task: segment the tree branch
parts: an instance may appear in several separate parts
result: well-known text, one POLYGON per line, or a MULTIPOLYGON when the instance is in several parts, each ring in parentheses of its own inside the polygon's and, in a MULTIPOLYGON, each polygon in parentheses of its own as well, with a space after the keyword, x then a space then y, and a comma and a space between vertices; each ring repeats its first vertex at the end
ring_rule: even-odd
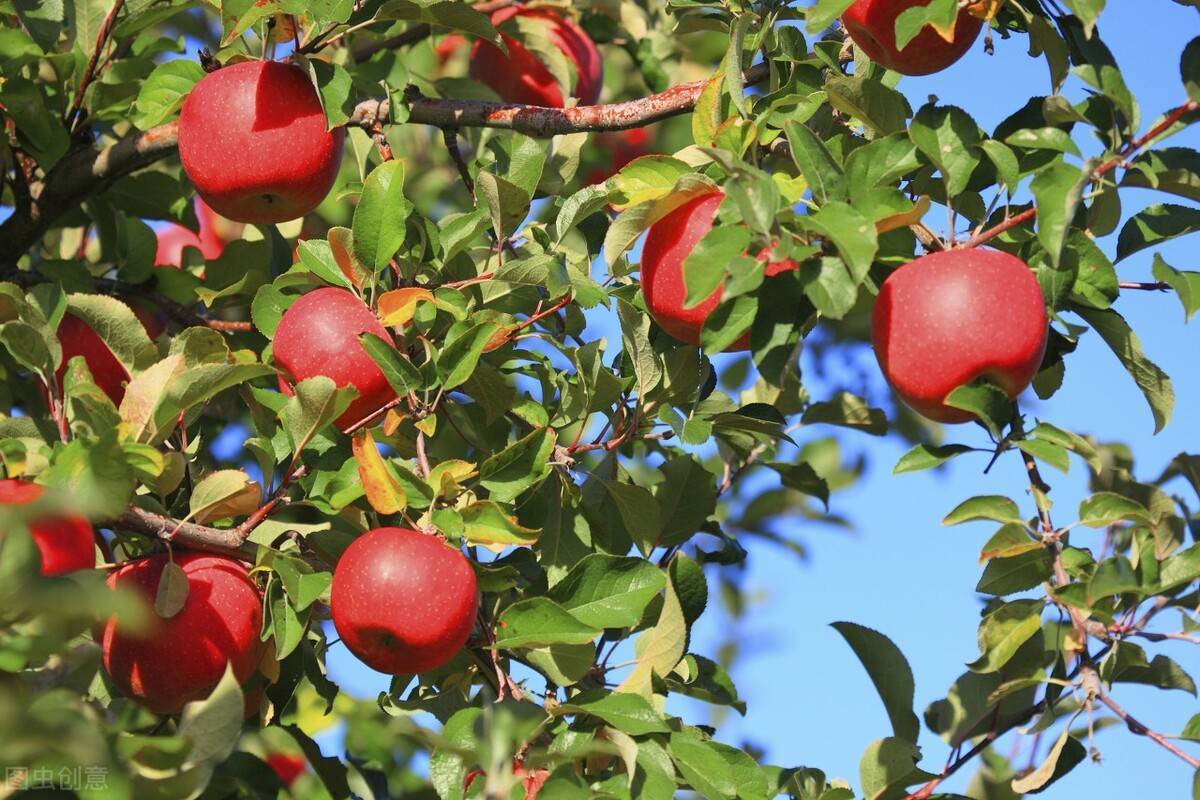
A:
POLYGON ((114 528, 127 530, 152 538, 178 543, 190 549, 205 551, 240 559, 253 563, 255 555, 253 548, 246 545, 247 532, 243 532, 239 528, 219 529, 182 521, 131 505, 113 525, 114 528))
MULTIPOLYGON (((12 267, 56 221, 88 197, 102 191, 118 179, 175 153, 177 146, 177 123, 172 122, 129 137, 103 148, 81 147, 66 154, 44 179, 30 187, 30 203, 19 205, 11 216, 0 225, 0 267, 12 267)), ((406 93, 409 109, 408 122, 442 127, 485 127, 511 130, 540 138, 580 132, 614 131, 640 127, 693 110, 706 81, 693 81, 635 101, 564 109, 484 101, 426 98, 413 89, 406 93)), ((370 131, 390 120, 388 100, 371 99, 358 104, 348 124, 370 131)), ((758 64, 746 72, 745 81, 748 86, 767 78, 767 64, 758 64)))
MULTIPOLYGON (((1093 170, 1089 180, 1095 180, 1127 162, 1130 157, 1164 133, 1190 113, 1200 111, 1200 102, 1189 101, 1168 113, 1162 120, 1143 135, 1133 140, 1116 155, 1103 162, 1093 170)), ((976 234, 963 246, 969 248, 979 246, 1011 229, 1035 218, 1037 214, 1036 208, 1030 208, 989 229, 976 234)))
POLYGON ((177 145, 177 124, 169 123, 146 132, 130 136, 100 150, 85 145, 68 152, 50 171, 45 179, 31 185, 28 204, 19 203, 11 216, 0 225, 0 267, 14 267, 18 258, 37 242, 52 224, 87 198, 107 188, 118 179, 173 154, 177 145))

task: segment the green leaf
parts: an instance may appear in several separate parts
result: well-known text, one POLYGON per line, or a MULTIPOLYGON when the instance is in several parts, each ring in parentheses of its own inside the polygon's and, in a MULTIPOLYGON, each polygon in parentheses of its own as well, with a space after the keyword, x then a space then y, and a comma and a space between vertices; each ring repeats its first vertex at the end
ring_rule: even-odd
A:
POLYGON ((907 118, 912 114, 911 108, 903 94, 877 80, 865 79, 858 76, 835 75, 827 80, 823 87, 832 106, 844 113, 863 122, 865 126, 880 136, 905 131, 907 118))
POLYGON ((376 15, 378 19, 393 19, 421 22, 464 33, 474 37, 498 43, 499 35, 488 16, 466 4, 452 0, 389 0, 380 9, 376 15))
POLYGON ((1189 234, 1200 230, 1200 209, 1172 204, 1155 204, 1136 214, 1126 221, 1118 237, 1117 250, 1117 262, 1146 248, 1158 245, 1175 238, 1189 234))
POLYGON ((1077 167, 1061 161, 1043 170, 1032 181, 1030 189, 1034 197, 1037 210, 1037 235, 1053 266, 1057 268, 1061 260, 1063 246, 1082 196, 1082 192, 1088 181, 1088 176, 1077 167))
POLYGON ((1024 525, 1024 520, 1016 503, 1007 496, 975 496, 961 503, 943 519, 942 525, 954 525, 977 520, 992 520, 1007 524, 1024 525))
POLYGON ((1041 630, 1041 613, 1044 604, 1042 600, 1019 600, 1002 604, 984 617, 977 633, 981 656, 967 667, 975 672, 989 673, 998 671, 1010 661, 1022 645, 1041 630))
POLYGON ((912 709, 915 689, 911 668, 899 648, 886 636, 869 628, 849 622, 835 622, 831 626, 840 633, 853 650, 866 670, 882 700, 897 737, 913 745, 918 739, 920 724, 912 709))
POLYGON ((1160 432, 1170 419, 1174 408, 1175 396, 1170 378, 1155 364, 1144 355, 1139 339, 1122 316, 1113 310, 1098 310, 1076 307, 1075 311, 1096 330, 1133 378, 1147 400, 1155 420, 1155 432, 1160 432))
POLYGON ((492 499, 501 502, 512 502, 525 491, 545 478, 550 472, 550 458, 556 442, 556 433, 550 428, 534 431, 498 453, 484 460, 479 469, 479 480, 481 485, 488 489, 492 499))
POLYGON ((1028 128, 1017 130, 1005 138, 1005 143, 1014 147, 1037 150, 1048 150, 1056 152, 1073 154, 1078 157, 1082 157, 1081 153, 1068 132, 1060 128, 1054 127, 1044 127, 1033 129, 1028 128))
POLYGON ((419 369, 392 344, 372 333, 367 332, 359 335, 359 340, 366 352, 377 365, 397 395, 402 396, 423 389, 423 378, 419 369))
POLYGON ((811 188, 814 200, 821 204, 845 198, 847 191, 846 180, 842 165, 834 157, 830 150, 811 128, 799 123, 790 121, 783 125, 793 160, 811 188))
POLYGON ((617 729, 632 736, 641 736, 653 733, 668 733, 670 729, 662 715, 641 695, 624 692, 613 692, 598 688, 579 693, 553 711, 554 715, 569 714, 586 714, 600 719, 617 729))
POLYGON ((465 383, 474 373, 484 349, 500 331, 500 326, 492 322, 481 322, 468 329, 449 343, 437 356, 436 370, 443 389, 448 391, 465 383))
POLYGON ((821 33, 848 9, 856 0, 818 0, 815 4, 805 10, 806 30, 811 35, 816 35, 821 33))
POLYGON ((71 313, 82 320, 97 333, 120 363, 131 373, 145 368, 157 360, 158 352, 141 322, 127 305, 112 297, 100 295, 74 294, 68 296, 68 307, 71 313))
POLYGON ((502 611, 498 618, 496 648, 503 649, 542 647, 560 643, 571 644, 583 644, 591 642, 599 635, 600 629, 587 625, 557 603, 547 597, 531 597, 514 603, 502 611))
POLYGON ((1200 307, 1200 272, 1177 270, 1165 262, 1160 255, 1155 253, 1152 270, 1154 278, 1158 281, 1168 284, 1176 293, 1183 307, 1186 322, 1190 322, 1192 317, 1200 307))
POLYGON ((404 195, 404 168, 402 160, 391 160, 379 165, 367 176, 360 201, 354 213, 352 229, 353 252, 356 260, 377 270, 386 265, 405 242, 407 219, 413 208, 404 195))
POLYGON ((515 517, 505 512, 503 508, 494 501, 484 500, 475 503, 461 510, 461 517, 464 527, 463 534, 467 541, 474 544, 489 545, 527 545, 536 541, 539 535, 539 529, 525 528, 517 522, 515 517))
POLYGON ((441 735, 444 745, 435 749, 430 756, 429 770, 430 780, 439 797, 443 800, 458 800, 465 796, 464 786, 468 768, 468 762, 465 753, 473 753, 478 743, 478 722, 483 713, 482 709, 475 707, 458 709, 445 723, 441 735))
POLYGON ((948 395, 945 401, 946 405, 970 412, 983 424, 997 440, 1001 437, 1001 430, 1012 418, 1012 402, 1001 389, 990 383, 975 383, 977 384, 959 386, 948 395))
POLYGON ((11 4, 24 27, 36 43, 46 52, 51 52, 61 33, 65 19, 65 3, 61 0, 16 0, 11 4))
POLYGON ((332 130, 348 122, 354 109, 354 96, 353 83, 350 73, 340 65, 317 59, 309 59, 308 64, 311 70, 325 116, 327 128, 332 130))
POLYGON ((313 437, 345 412, 356 395, 356 391, 349 387, 339 389, 331 378, 324 376, 317 376, 301 381, 293 387, 294 396, 288 399, 280 414, 281 423, 292 444, 293 452, 300 453, 313 437))
POLYGON ((683 264, 684 281, 687 292, 684 307, 690 309, 705 301, 721 284, 725 276, 727 265, 739 259, 749 246, 750 231, 742 225, 712 227, 688 255, 683 264))
POLYGON ((882 800, 893 795, 897 797, 902 795, 901 790, 914 784, 923 782, 933 777, 916 768, 916 762, 920 752, 916 745, 909 739, 892 737, 876 741, 867 748, 860 762, 860 779, 863 793, 867 800, 882 800))
POLYGON ((178 734, 190 741, 192 745, 188 760, 204 777, 198 784, 204 787, 215 768, 231 754, 238 741, 245 712, 242 690, 230 666, 226 667, 223 677, 206 699, 191 703, 184 707, 178 726, 178 734))
POLYGON ((653 678, 655 674, 661 676, 669 674, 681 660, 685 652, 688 632, 681 605, 673 586, 668 582, 665 591, 664 600, 659 617, 654 626, 640 635, 635 642, 635 655, 636 663, 633 670, 618 687, 618 691, 634 692, 650 699, 653 694, 653 678))
POLYGON ((804 412, 801 421, 804 425, 822 423, 835 425, 861 431, 871 435, 881 436, 887 433, 887 421, 885 413, 879 409, 869 407, 863 399, 848 392, 838 392, 833 400, 813 403, 804 412))
POLYGON ((134 105, 135 113, 131 120, 138 129, 145 131, 165 122, 177 112, 191 89, 206 74, 198 62, 187 59, 177 59, 158 64, 141 85, 134 105))
POLYGON ((956 444, 937 446, 920 444, 915 446, 901 457, 893 469, 893 474, 901 474, 909 472, 921 471, 939 466, 964 453, 972 451, 969 446, 956 444))
POLYGON ((1049 578, 1052 573, 1052 558, 1043 548, 1010 557, 994 558, 989 561, 976 587, 976 591, 987 594, 1002 596, 1034 588, 1049 578))
POLYGON ((156 615, 163 619, 169 619, 177 615, 185 606, 189 592, 189 583, 187 575, 179 565, 172 560, 168 560, 161 573, 155 595, 154 608, 156 615))
POLYGON ((912 121, 908 134, 913 142, 938 169, 944 177, 948 196, 952 198, 964 192, 971 175, 983 160, 980 148, 983 137, 975 121, 962 109, 952 106, 938 106, 931 103, 921 108, 912 121))
POLYGON ((664 572, 641 558, 621 557, 598 553, 593 553, 584 558, 546 595, 587 625, 597 628, 627 628, 635 626, 641 618, 649 602, 663 590, 667 582, 664 572))
POLYGON ((729 764, 717 752, 713 742, 705 740, 688 730, 670 733, 669 744, 671 756, 680 773, 690 786, 706 800, 731 800, 738 795, 738 787, 729 764))
POLYGON ((877 252, 878 244, 875 225, 852 206, 844 202, 834 201, 826 204, 818 211, 806 218, 807 224, 833 242, 837 247, 857 286, 864 280, 877 252))
POLYGON ((1139 502, 1112 492, 1098 492, 1081 502, 1079 508, 1079 520, 1081 524, 1094 528, 1102 528, 1127 519, 1150 524, 1150 512, 1139 502))
POLYGON ((897 49, 903 50, 927 27, 933 27, 939 35, 953 31, 959 15, 959 5, 956 0, 930 0, 923 4, 907 6, 896 18, 894 27, 895 45, 897 49))

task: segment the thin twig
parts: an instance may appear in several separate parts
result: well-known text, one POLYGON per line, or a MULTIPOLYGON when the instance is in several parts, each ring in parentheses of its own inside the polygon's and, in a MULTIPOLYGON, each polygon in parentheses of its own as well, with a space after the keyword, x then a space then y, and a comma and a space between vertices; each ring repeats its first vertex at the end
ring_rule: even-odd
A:
POLYGON ((474 182, 460 148, 458 140, 458 127, 446 127, 442 129, 443 139, 449 154, 469 194, 474 196, 474 182))
POLYGON ((1124 721, 1129 730, 1136 735, 1146 736, 1174 755, 1186 762, 1194 769, 1200 769, 1200 760, 1185 752, 1178 747, 1161 734, 1149 728, 1127 713, 1101 686, 1096 697, 1115 714, 1124 721))
MULTIPOLYGON (((1134 154, 1176 124, 1186 115, 1200 110, 1200 102, 1190 101, 1171 111, 1157 124, 1144 134, 1132 141, 1116 155, 1108 159, 1093 170, 1089 180, 1095 180, 1102 177, 1114 169, 1127 163, 1134 154)), ((974 236, 963 246, 967 248, 976 247, 1036 217, 1037 213, 1036 208, 1030 208, 997 225, 974 236)))
POLYGON ((124 4, 124 0, 116 0, 104 19, 98 31, 95 46, 83 73, 79 87, 76 92, 71 105, 64 119, 68 126, 68 131, 75 132, 82 117, 81 113, 83 98, 87 90, 97 73, 97 65, 102 52, 106 46, 117 16, 124 4))

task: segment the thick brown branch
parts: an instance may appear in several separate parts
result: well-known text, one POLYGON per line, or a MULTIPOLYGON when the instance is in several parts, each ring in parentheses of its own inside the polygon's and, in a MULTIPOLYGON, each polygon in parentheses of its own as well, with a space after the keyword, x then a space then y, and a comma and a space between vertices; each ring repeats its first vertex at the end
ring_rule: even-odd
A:
POLYGON ((174 122, 121 140, 105 148, 78 147, 63 157, 43 180, 30 187, 30 203, 26 206, 19 204, 12 215, 0 225, 0 267, 15 265, 19 257, 37 242, 52 224, 87 198, 105 189, 118 179, 174 153, 177 142, 177 127, 174 122))

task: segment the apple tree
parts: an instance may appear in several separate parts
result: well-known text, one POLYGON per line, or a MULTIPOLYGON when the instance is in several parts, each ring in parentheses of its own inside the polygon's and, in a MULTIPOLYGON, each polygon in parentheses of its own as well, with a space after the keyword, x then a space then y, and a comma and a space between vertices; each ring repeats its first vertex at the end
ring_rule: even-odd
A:
POLYGON ((1021 397, 1050 398, 1064 383, 1080 335, 1100 337, 1142 392, 1160 430, 1173 415, 1174 391, 1120 311, 1127 292, 1174 294, 1189 319, 1200 306, 1200 273, 1179 270, 1154 252, 1162 242, 1200 230, 1200 153, 1164 141, 1200 118, 1200 37, 1181 53, 1176 108, 1142 110, 1103 39, 1102 0, 721 0, 321 0, 70 0, 0 0, 0 756, 7 773, 0 795, 54 788, 88 798, 676 797, 829 800, 950 797, 942 783, 972 770, 971 798, 1007 798, 1048 790, 1087 757, 1094 736, 1145 736, 1197 771, 1200 720, 1166 733, 1122 704, 1123 684, 1195 690, 1191 676, 1154 645, 1173 638, 1196 642, 1198 596, 1200 456, 1182 453, 1161 477, 1139 477, 1130 448, 1022 410, 1021 397), (841 450, 842 436, 898 436, 911 446, 894 471, 933 470, 953 460, 1022 462, 1028 494, 960 497, 943 521, 994 523, 981 548, 979 637, 954 654, 970 666, 920 718, 909 663, 884 632, 830 618, 863 665, 891 724, 863 737, 860 775, 827 777, 818 764, 768 764, 754 747, 736 748, 678 697, 745 712, 725 647, 706 652, 691 630, 709 607, 744 608, 741 576, 750 538, 800 549, 776 519, 838 520, 840 494, 864 468, 841 450), (949 70, 973 47, 1018 47, 1045 62, 1051 84, 988 132, 963 107, 911 103, 896 87, 904 76, 949 70), (872 348, 880 371, 859 391, 817 392, 798 367, 806 347, 819 363, 872 348), (364 702, 333 680, 326 659, 339 648, 392 678, 389 691, 364 702), (1085 468, 1091 494, 1078 509, 1053 508, 1044 469, 1085 468), (1153 257, 1153 282, 1120 281, 1114 261, 1153 257), (1160 203, 1123 215, 1122 189, 1159 191, 1160 203), (345 728, 335 748, 312 738, 338 720, 345 728))

